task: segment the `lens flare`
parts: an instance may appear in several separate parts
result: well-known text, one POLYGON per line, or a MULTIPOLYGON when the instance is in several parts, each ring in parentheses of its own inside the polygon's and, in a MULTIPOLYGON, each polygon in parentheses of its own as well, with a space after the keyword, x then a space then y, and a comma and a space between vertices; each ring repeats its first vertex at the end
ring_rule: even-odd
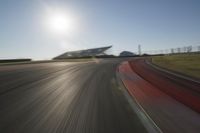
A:
POLYGON ((56 12, 57 13, 53 13, 49 15, 47 20, 48 26, 51 31, 56 33, 63 34, 68 33, 72 31, 74 25, 73 18, 69 15, 64 13, 56 12))

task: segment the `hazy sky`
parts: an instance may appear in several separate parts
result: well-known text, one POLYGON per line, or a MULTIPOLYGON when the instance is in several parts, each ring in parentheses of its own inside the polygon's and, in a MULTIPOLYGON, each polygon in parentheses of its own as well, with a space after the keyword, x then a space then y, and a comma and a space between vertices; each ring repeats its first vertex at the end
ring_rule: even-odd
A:
POLYGON ((116 54, 123 50, 137 51, 137 45, 142 44, 142 50, 147 50, 162 49, 174 47, 200 44, 200 0, 0 0, 0 58, 22 58, 26 57, 36 59, 49 59, 66 51, 86 48, 90 48, 102 46, 113 45, 111 52, 116 54), (72 28, 74 29, 63 35, 58 35, 49 30, 46 23, 47 19, 47 13, 49 9, 60 10, 71 15, 69 16, 75 20, 72 28))

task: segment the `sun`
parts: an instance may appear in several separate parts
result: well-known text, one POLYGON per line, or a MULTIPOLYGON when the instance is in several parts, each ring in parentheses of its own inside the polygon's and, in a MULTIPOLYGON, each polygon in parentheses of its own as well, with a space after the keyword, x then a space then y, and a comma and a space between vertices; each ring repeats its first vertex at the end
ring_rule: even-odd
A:
POLYGON ((48 27, 52 32, 60 34, 63 34, 71 32, 71 29, 72 31, 74 25, 73 20, 73 18, 68 14, 60 12, 53 12, 55 13, 51 13, 48 17, 47 22, 48 23, 48 27))

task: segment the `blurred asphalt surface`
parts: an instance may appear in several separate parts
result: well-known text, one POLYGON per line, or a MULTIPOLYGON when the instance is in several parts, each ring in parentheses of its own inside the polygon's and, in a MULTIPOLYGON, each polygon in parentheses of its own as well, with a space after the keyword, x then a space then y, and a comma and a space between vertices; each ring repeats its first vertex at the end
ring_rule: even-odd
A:
POLYGON ((97 60, 96 62, 78 63, 57 62, 51 63, 28 64, 22 65, 0 66, 0 133, 135 133, 142 133, 146 131, 135 113, 131 109, 124 96, 121 92, 118 85, 116 77, 116 68, 120 60, 97 60))

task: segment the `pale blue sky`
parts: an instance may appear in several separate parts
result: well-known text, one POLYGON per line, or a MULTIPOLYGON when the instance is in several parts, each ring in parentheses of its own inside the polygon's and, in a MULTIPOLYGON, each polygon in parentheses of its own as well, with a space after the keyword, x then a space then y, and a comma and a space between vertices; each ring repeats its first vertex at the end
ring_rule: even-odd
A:
POLYGON ((0 0, 0 58, 27 58, 25 57, 36 59, 49 59, 66 51, 86 48, 90 48, 109 45, 113 45, 111 52, 116 54, 123 50, 137 51, 137 45, 142 44, 142 50, 147 50, 162 49, 174 47, 200 44, 200 0, 0 0), (75 17, 77 21, 76 24, 76 30, 71 34, 67 34, 64 36, 59 36, 49 32, 44 23, 46 16, 46 8, 49 7, 67 11, 75 17))

